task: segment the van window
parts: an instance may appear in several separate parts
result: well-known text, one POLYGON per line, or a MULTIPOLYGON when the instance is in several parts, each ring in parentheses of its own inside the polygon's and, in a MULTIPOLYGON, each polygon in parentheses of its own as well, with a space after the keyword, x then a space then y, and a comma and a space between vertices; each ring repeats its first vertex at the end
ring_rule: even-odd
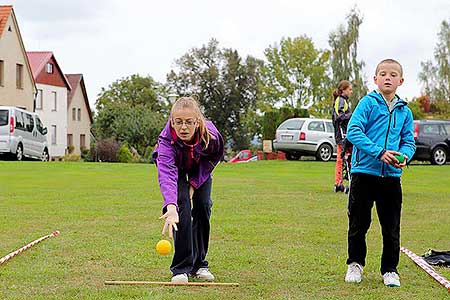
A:
POLYGON ((304 120, 288 120, 286 121, 280 125, 278 129, 281 130, 300 130, 304 122, 304 120))
POLYGON ((24 113, 24 116, 25 130, 29 132, 33 132, 34 126, 34 121, 33 116, 27 113, 24 113))
POLYGON ((44 128, 42 123, 40 119, 37 116, 36 118, 36 126, 38 131, 42 134, 44 134, 43 131, 44 128))
POLYGON ((325 129, 324 125, 322 121, 312 121, 308 126, 308 130, 315 131, 325 131, 325 129))
POLYGON ((9 111, 7 110, 0 110, 0 126, 8 125, 9 111))
POLYGON ((16 110, 15 113, 15 119, 16 121, 15 128, 21 130, 25 130, 25 128, 23 116, 22 112, 16 110))

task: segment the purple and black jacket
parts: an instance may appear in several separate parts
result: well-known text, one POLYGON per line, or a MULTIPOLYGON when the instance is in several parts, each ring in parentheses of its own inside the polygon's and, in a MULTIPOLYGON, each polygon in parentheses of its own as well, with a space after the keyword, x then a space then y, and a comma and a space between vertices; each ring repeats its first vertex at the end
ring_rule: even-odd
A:
POLYGON ((184 170, 188 176, 189 183, 195 188, 199 187, 209 179, 213 170, 223 157, 224 153, 224 144, 222 136, 211 121, 206 121, 206 127, 212 135, 207 149, 203 149, 204 146, 200 141, 192 145, 188 145, 178 138, 169 120, 165 127, 160 134, 158 138, 158 145, 152 156, 155 160, 158 168, 158 177, 160 188, 164 201, 163 208, 170 204, 175 204, 178 209, 177 201, 178 197, 177 192, 177 185, 179 170, 184 170))

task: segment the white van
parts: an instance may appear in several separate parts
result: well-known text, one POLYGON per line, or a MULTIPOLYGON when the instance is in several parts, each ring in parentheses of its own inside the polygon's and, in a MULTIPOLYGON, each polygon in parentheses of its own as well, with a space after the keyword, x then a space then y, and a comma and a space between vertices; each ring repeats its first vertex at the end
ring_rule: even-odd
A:
POLYGON ((49 157, 46 133, 47 135, 47 128, 44 128, 42 123, 37 114, 19 108, 7 106, 0 106, 0 155, 12 155, 19 161, 26 157, 35 158, 44 161, 48 161, 49 157))

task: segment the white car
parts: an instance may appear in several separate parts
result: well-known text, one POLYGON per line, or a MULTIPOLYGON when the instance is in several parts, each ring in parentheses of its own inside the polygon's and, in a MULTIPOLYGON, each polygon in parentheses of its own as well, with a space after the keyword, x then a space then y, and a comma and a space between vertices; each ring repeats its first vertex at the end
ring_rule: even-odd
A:
POLYGON ((334 136, 334 127, 331 120, 327 119, 303 118, 292 118, 283 122, 276 130, 276 138, 273 142, 273 149, 283 151, 286 155, 286 159, 291 160, 298 160, 302 155, 315 156, 317 160, 328 161, 334 156, 336 156, 337 150, 336 142, 334 136))
POLYGON ((37 114, 19 108, 6 106, 0 106, 0 154, 5 155, 11 155, 20 161, 25 157, 35 158, 44 161, 49 161, 49 155, 46 135, 47 133, 47 128, 44 128, 42 123, 37 114))

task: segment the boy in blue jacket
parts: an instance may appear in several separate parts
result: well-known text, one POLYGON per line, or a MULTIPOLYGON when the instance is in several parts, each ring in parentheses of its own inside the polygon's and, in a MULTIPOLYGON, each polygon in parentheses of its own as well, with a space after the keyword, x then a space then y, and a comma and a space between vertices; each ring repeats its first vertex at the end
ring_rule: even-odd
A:
POLYGON ((350 120, 348 127, 347 138, 354 145, 352 156, 352 180, 350 188, 348 211, 349 218, 347 271, 345 281, 359 283, 362 279, 363 268, 367 251, 365 238, 371 222, 371 210, 375 201, 383 238, 383 250, 381 260, 381 272, 385 286, 400 286, 397 266, 399 261, 400 233, 400 222, 402 199, 402 194, 400 178, 403 168, 412 157, 415 151, 415 143, 413 135, 413 119, 411 110, 407 107, 407 103, 396 95, 396 90, 404 82, 402 67, 398 62, 392 59, 385 59, 378 64, 373 81, 379 87, 361 99, 350 120), (405 160, 397 159, 395 155, 402 155, 405 160))

